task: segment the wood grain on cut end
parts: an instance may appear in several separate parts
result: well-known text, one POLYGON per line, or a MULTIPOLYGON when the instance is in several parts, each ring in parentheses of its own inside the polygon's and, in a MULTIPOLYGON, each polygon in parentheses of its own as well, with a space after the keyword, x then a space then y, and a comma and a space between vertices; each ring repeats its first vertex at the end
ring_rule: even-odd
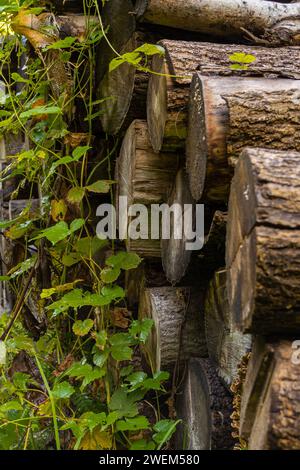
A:
POLYGON ((154 326, 151 334, 145 346, 144 351, 148 359, 154 370, 165 370, 172 371, 178 360, 181 364, 189 358, 198 356, 202 357, 207 355, 204 327, 203 296, 203 292, 199 290, 186 287, 163 287, 145 289, 141 295, 139 309, 139 318, 152 318, 154 322, 154 326))
POLYGON ((177 174, 174 186, 171 194, 168 200, 168 205, 171 209, 174 204, 178 207, 178 213, 176 207, 170 222, 170 238, 164 239, 161 240, 162 259, 162 263, 167 279, 174 285, 178 283, 184 276, 188 268, 191 259, 192 251, 186 249, 186 244, 188 241, 184 232, 184 217, 187 217, 187 213, 185 205, 192 205, 194 208, 195 202, 190 193, 186 174, 184 169, 180 169, 177 174), (177 238, 175 227, 179 222, 176 217, 182 217, 181 238, 177 238))
MULTIPOLYGON (((124 138, 117 164, 118 188, 118 196, 126 196, 128 201, 128 206, 135 204, 143 204, 148 207, 152 204, 159 204, 167 201, 177 171, 179 159, 175 154, 155 154, 149 142, 147 126, 147 122, 140 120, 135 120, 128 129, 124 138)), ((139 239, 135 240, 128 238, 126 243, 128 250, 136 252, 142 256, 149 258, 161 256, 160 244, 160 240, 151 239, 151 222, 149 216, 148 225, 147 239, 139 239)), ((126 233, 132 218, 118 209, 120 213, 119 222, 119 232, 126 233)))
POLYGON ((201 450, 224 450, 232 449, 234 444, 231 434, 231 423, 230 416, 232 412, 232 396, 222 384, 212 363, 207 359, 192 358, 188 363, 183 384, 178 394, 176 406, 178 417, 183 420, 177 432, 176 440, 178 449, 201 450))

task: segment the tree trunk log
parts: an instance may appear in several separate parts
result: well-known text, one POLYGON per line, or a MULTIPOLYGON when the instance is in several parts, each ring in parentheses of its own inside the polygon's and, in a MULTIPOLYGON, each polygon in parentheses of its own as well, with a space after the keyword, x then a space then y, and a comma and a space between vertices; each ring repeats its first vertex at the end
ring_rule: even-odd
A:
POLYGON ((204 328, 203 305, 203 292, 199 289, 192 289, 188 287, 163 287, 146 289, 141 294, 139 309, 139 318, 150 318, 154 321, 154 326, 150 335, 143 349, 145 356, 153 370, 166 370, 172 372, 177 363, 182 365, 187 360, 191 357, 203 357, 207 356, 204 328))
POLYGON ((232 327, 230 318, 226 284, 226 270, 220 270, 215 273, 214 277, 210 283, 206 294, 205 307, 205 323, 206 337, 209 356, 215 367, 219 376, 229 389, 238 375, 238 367, 244 355, 251 350, 251 344, 252 340, 250 335, 244 335, 232 327))
POLYGON ((299 365, 292 362, 293 349, 291 341, 287 340, 266 341, 259 336, 255 343, 248 367, 242 394, 240 424, 240 433, 242 437, 249 440, 248 450, 300 450, 300 415, 299 411, 300 391, 299 365))
POLYGON ((189 361, 183 385, 178 396, 176 405, 178 417, 182 419, 182 423, 178 429, 176 438, 177 444, 176 449, 203 450, 224 450, 233 448, 234 442, 231 436, 231 423, 230 416, 232 412, 232 398, 230 394, 221 383, 211 362, 207 359, 193 358, 189 361))
POLYGON ((101 13, 102 22, 103 26, 106 31, 106 36, 101 43, 101 47, 99 47, 96 59, 96 71, 97 83, 100 84, 108 70, 110 61, 120 53, 127 43, 132 37, 136 29, 136 23, 135 16, 132 14, 133 10, 133 4, 132 0, 109 0, 105 5, 101 13))
MULTIPOLYGON (((101 103, 101 113, 100 118, 103 131, 110 135, 114 135, 127 129, 134 119, 146 119, 146 103, 148 83, 149 78, 148 73, 137 70, 136 67, 125 62, 111 72, 107 71, 98 87, 97 92, 98 98, 106 100, 101 103)), ((138 47, 145 43, 154 43, 158 40, 158 35, 153 35, 136 32, 127 42, 120 51, 120 54, 128 53, 133 51, 138 47)))
MULTIPOLYGON (((145 121, 136 120, 130 126, 125 136, 117 163, 118 196, 126 196, 128 201, 128 206, 135 204, 143 204, 149 207, 152 204, 158 204, 166 202, 172 187, 179 163, 179 158, 173 154, 162 154, 158 155, 154 153, 151 147, 148 136, 147 125, 145 121)), ((149 222, 148 239, 142 239, 134 240, 129 238, 126 240, 127 250, 136 252, 142 256, 148 258, 156 258, 161 256, 160 240, 151 239, 150 232, 151 227, 149 222)), ((119 218, 119 232, 123 233, 127 233, 131 218, 122 213, 119 218)))
POLYGON ((259 0, 187 0, 183 4, 173 0, 139 0, 140 12, 144 6, 143 21, 198 32, 214 37, 228 39, 245 37, 253 41, 271 45, 286 44, 298 44, 300 28, 299 18, 300 14, 300 4, 284 5, 279 3, 259 0))
MULTIPOLYGON (((201 74, 210 75, 217 75, 252 76, 300 78, 300 68, 298 59, 299 48, 287 47, 274 50, 263 47, 251 47, 243 45, 230 45, 185 41, 163 40, 158 43, 166 50, 165 57, 153 56, 152 69, 156 74, 150 75, 147 105, 147 116, 151 143, 156 152, 161 150, 172 151, 184 148, 187 131, 187 113, 189 89, 193 73, 199 70, 201 74), (232 63, 228 57, 237 52, 254 55, 256 59, 246 70, 231 70, 232 63)), ((198 119, 196 101, 195 106, 195 119, 198 119)))
POLYGON ((190 100, 189 128, 187 143, 187 167, 192 195, 198 201, 201 197, 205 202, 227 203, 228 199, 230 184, 233 172, 232 165, 236 160, 239 151, 248 144, 270 148, 300 150, 299 140, 291 137, 299 134, 299 127, 298 104, 300 96, 300 81, 296 80, 255 78, 222 78, 203 77, 198 72, 193 79, 190 100), (240 117, 243 113, 244 122, 240 122, 240 117))
MULTIPOLYGON (((181 232, 181 239, 175 238, 176 235, 177 213, 176 211, 171 219, 170 228, 170 239, 161 239, 162 261, 163 268, 167 278, 173 285, 177 284, 185 274, 188 268, 190 262, 192 251, 186 250, 186 244, 188 241, 185 236, 183 226, 181 232)), ((184 170, 180 169, 177 174, 174 187, 168 201, 169 208, 176 204, 179 210, 178 216, 182 216, 182 220, 184 220, 185 208, 185 204, 194 205, 195 203, 190 193, 186 174, 184 170)))
POLYGON ((230 311, 235 325, 244 332, 271 333, 300 332, 300 172, 300 154, 293 152, 285 152, 257 149, 245 149, 237 165, 230 193, 226 248, 226 264, 228 271, 228 280, 227 285, 230 311))

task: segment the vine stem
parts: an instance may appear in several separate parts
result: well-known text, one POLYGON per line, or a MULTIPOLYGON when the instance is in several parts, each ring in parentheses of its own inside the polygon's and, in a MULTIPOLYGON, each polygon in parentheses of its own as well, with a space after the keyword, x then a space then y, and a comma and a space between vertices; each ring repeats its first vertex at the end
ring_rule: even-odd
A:
POLYGON ((41 364, 35 351, 34 350, 34 354, 37 365, 43 381, 48 394, 51 405, 52 414, 54 430, 55 437, 56 447, 57 450, 61 450, 60 443, 59 433, 58 429, 57 416, 56 412, 55 401, 50 387, 47 379, 45 375, 41 364))

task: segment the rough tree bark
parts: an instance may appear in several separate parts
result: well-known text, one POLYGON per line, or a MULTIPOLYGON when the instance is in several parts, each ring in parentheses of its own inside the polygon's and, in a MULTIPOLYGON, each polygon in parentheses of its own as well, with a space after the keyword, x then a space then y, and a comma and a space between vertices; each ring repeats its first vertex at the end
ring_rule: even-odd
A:
POLYGON ((145 289, 141 295, 139 307, 139 318, 151 318, 154 322, 154 326, 146 343, 143 351, 148 361, 154 370, 167 370, 172 372, 177 363, 182 364, 191 357, 203 357, 207 356, 204 328, 203 303, 203 292, 199 289, 194 289, 187 287, 163 287, 145 289))
POLYGON ((187 131, 187 111, 189 88, 193 73, 198 70, 205 75, 222 75, 275 77, 300 78, 300 68, 298 58, 300 49, 291 47, 281 48, 274 50, 263 47, 251 47, 243 45, 228 45, 186 41, 164 40, 158 43, 165 49, 165 57, 154 56, 152 64, 152 68, 155 74, 150 75, 147 105, 147 116, 151 143, 156 152, 161 150, 172 151, 184 148, 187 131), (247 70, 232 70, 229 56, 237 52, 254 55, 256 59, 247 70))
POLYGON ((300 4, 285 5, 280 3, 260 0, 187 0, 183 3, 175 0, 138 0, 139 14, 143 13, 143 20, 150 23, 159 24, 206 34, 211 37, 228 38, 246 38, 255 42, 273 45, 284 44, 299 44, 300 38, 300 4))
POLYGON ((231 324, 226 285, 227 274, 225 269, 216 272, 208 287, 205 300, 205 323, 206 337, 209 356, 215 367, 220 377, 229 389, 236 378, 238 373, 238 367, 244 355, 251 350, 252 339, 250 335, 244 335, 235 329, 231 324))
POLYGON ((299 408, 300 392, 299 365, 292 361, 294 351, 290 340, 265 340, 259 336, 255 342, 248 367, 246 378, 243 388, 240 417, 240 433, 242 437, 249 440, 248 450, 300 450, 300 413, 299 408))
POLYGON ((300 95, 300 80, 276 79, 227 77, 205 77, 197 73, 193 79, 190 100, 189 128, 186 148, 187 163, 191 192, 194 198, 217 203, 227 203, 230 183, 233 172, 233 166, 242 148, 248 145, 279 149, 291 149, 300 150, 299 139, 295 138, 300 132, 300 122, 298 110, 300 95))
MULTIPOLYGON (((147 125, 145 121, 135 120, 128 129, 124 138, 117 164, 118 196, 127 196, 128 206, 135 204, 143 204, 147 206, 166 202, 176 174, 179 163, 179 158, 173 154, 162 154, 158 155, 154 153, 151 147, 148 136, 147 125)), ((129 238, 126 241, 127 249, 134 251, 145 257, 161 257, 160 240, 151 239, 150 234, 151 225, 149 220, 149 230, 146 235, 149 239, 143 239, 133 240, 129 238)), ((126 214, 120 212, 119 223, 119 233, 126 233, 131 220, 126 214)))
POLYGON ((176 449, 203 450, 218 450, 232 449, 234 444, 231 434, 231 423, 230 416, 232 412, 232 398, 229 392, 225 389, 217 375, 213 364, 207 359, 191 358, 188 364, 182 387, 178 394, 177 399, 176 406, 178 417, 182 419, 182 423, 178 429, 176 438, 177 444, 176 449))
MULTIPOLYGON (((187 176, 184 169, 180 169, 177 174, 174 186, 171 194, 168 200, 168 205, 171 209, 175 203, 174 212, 170 222, 170 237, 161 240, 162 263, 164 271, 168 280, 174 285, 180 281, 187 271, 191 257, 192 251, 186 249, 186 244, 188 241, 184 232, 184 218, 189 216, 188 211, 190 210, 184 205, 194 206, 195 202, 190 194, 187 176), (180 224, 178 217, 183 221, 179 235, 175 230, 179 230, 180 224)), ((193 218, 194 216, 194 209, 193 211, 193 218)))
POLYGON ((226 247, 226 264, 228 271, 227 285, 230 310, 233 322, 242 332, 273 333, 300 332, 300 177, 300 154, 295 152, 255 149, 244 149, 235 172, 230 193, 226 247))

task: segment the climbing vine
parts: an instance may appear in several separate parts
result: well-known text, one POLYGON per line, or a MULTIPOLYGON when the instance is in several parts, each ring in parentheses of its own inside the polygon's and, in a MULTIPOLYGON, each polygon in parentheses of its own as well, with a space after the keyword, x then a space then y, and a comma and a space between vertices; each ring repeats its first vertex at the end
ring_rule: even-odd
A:
MULTIPOLYGON (((145 372, 141 366, 139 347, 145 342, 152 327, 152 320, 136 320, 127 308, 125 292, 122 286, 123 273, 138 266, 141 260, 135 253, 128 253, 95 234, 94 208, 97 202, 113 199, 112 160, 115 156, 117 142, 106 141, 105 154, 96 154, 94 143, 102 100, 95 97, 95 76, 96 52, 107 38, 102 24, 100 8, 96 0, 84 0, 85 35, 62 37, 54 15, 40 7, 41 3, 33 0, 0 1, 1 24, 0 73, 0 130, 2 143, 21 139, 22 144, 18 150, 7 155, 1 170, 2 193, 12 201, 27 198, 27 202, 19 213, 0 221, 1 241, 14 252, 14 261, 0 278, 13 300, 12 307, 0 315, 0 449, 159 449, 166 446, 176 428, 177 422, 168 418, 159 405, 166 400, 164 384, 169 378, 166 372, 145 372)), ((146 67, 148 56, 159 51, 146 44, 130 55, 116 57, 109 68, 114 68, 125 60, 139 67, 146 67)))

